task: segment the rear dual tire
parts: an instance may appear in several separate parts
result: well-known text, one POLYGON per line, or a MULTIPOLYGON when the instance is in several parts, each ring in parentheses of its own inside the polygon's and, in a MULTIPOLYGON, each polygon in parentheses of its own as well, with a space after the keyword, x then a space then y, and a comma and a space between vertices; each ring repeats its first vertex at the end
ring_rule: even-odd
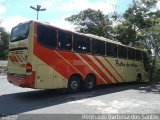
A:
POLYGON ((69 93, 75 93, 79 91, 80 89, 81 88, 82 88, 86 91, 90 91, 94 89, 96 85, 96 78, 92 75, 88 75, 84 81, 82 83, 82 78, 80 76, 76 75, 74 76, 73 76, 69 79, 68 83, 67 90, 69 93))
POLYGON ((83 87, 85 91, 90 91, 94 89, 96 85, 96 78, 92 75, 88 75, 83 83, 83 87))

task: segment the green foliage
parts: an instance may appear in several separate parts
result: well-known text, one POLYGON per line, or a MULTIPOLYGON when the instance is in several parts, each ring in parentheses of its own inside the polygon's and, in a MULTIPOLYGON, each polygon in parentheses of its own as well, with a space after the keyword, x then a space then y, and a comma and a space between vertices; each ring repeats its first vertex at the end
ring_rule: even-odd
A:
POLYGON ((70 16, 71 17, 66 18, 66 20, 73 24, 77 26, 77 29, 76 30, 83 33, 88 33, 100 36, 106 37, 110 37, 110 31, 112 30, 111 23, 107 15, 105 15, 99 10, 97 11, 92 9, 89 9, 82 11, 78 14, 70 16))
POLYGON ((133 2, 125 12, 123 15, 123 19, 122 23, 117 26, 114 31, 114 34, 116 34, 116 39, 117 39, 124 44, 126 44, 127 45, 132 43, 132 46, 135 46, 148 48, 148 46, 139 44, 139 43, 143 43, 146 38, 144 37, 146 36, 141 34, 144 33, 144 29, 149 29, 149 28, 154 26, 154 24, 153 15, 154 17, 156 16, 155 13, 153 13, 151 9, 156 5, 157 1, 158 0, 134 0, 133 2))
POLYGON ((7 33, 3 27, 0 27, 0 60, 6 60, 8 55, 8 47, 10 35, 11 34, 7 33))
POLYGON ((116 37, 115 38, 122 43, 126 45, 131 44, 129 43, 134 43, 135 41, 135 39, 137 35, 136 31, 133 29, 132 28, 132 24, 128 23, 130 22, 124 21, 126 22, 122 22, 122 24, 117 26, 114 30, 115 31, 113 31, 116 37))

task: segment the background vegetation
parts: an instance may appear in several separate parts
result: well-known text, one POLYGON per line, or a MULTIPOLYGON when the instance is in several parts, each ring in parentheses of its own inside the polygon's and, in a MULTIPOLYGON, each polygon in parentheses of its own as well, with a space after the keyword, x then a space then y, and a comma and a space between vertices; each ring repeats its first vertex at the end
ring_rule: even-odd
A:
POLYGON ((7 31, 6 33, 6 30, 2 27, 0 27, 0 60, 6 60, 8 55, 8 46, 10 35, 7 31))

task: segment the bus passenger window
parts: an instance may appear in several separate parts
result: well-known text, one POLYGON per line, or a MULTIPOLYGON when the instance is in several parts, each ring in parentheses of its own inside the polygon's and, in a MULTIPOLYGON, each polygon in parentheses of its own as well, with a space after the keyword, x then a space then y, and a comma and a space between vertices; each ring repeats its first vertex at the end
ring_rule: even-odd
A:
POLYGON ((44 46, 53 49, 51 48, 56 48, 57 33, 55 29, 54 28, 39 24, 37 28, 37 33, 38 31, 37 35, 38 33, 38 42, 44 46))
POLYGON ((110 43, 106 43, 106 56, 117 57, 117 45, 115 44, 110 43))
POLYGON ((128 48, 128 59, 132 59, 135 60, 135 49, 131 48, 128 48))
POLYGON ((103 41, 98 40, 94 39, 92 39, 92 53, 94 54, 101 55, 105 55, 105 42, 103 41))
POLYGON ((118 46, 118 56, 119 58, 123 58, 126 59, 127 57, 127 48, 123 46, 118 46))
POLYGON ((136 50, 136 60, 142 60, 142 55, 140 50, 136 50))
POLYGON ((77 52, 90 53, 90 38, 88 37, 86 37, 78 35, 74 35, 73 40, 73 50, 77 52))
POLYGON ((58 48, 60 49, 67 50, 71 50, 72 48, 72 34, 68 32, 63 31, 59 31, 58 34, 58 48))

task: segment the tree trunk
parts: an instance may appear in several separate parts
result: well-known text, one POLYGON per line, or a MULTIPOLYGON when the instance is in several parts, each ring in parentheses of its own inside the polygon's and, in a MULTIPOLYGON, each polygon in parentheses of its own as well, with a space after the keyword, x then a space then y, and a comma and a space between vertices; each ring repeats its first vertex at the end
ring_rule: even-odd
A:
POLYGON ((151 83, 152 82, 154 81, 154 75, 155 69, 156 59, 157 55, 156 54, 152 60, 152 65, 150 69, 150 79, 149 77, 151 83))

